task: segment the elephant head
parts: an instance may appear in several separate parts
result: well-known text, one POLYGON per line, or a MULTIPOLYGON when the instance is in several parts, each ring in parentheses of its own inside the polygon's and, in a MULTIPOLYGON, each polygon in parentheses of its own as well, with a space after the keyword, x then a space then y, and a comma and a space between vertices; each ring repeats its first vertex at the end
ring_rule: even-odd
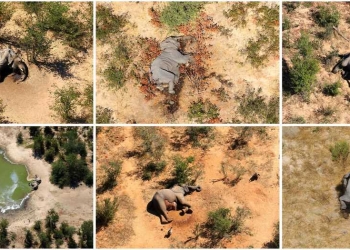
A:
POLYGON ((341 70, 345 69, 346 70, 350 70, 350 53, 342 55, 339 55, 341 58, 333 68, 332 71, 332 73, 337 73, 341 70))
POLYGON ((190 194, 195 191, 199 192, 201 191, 201 187, 199 186, 193 186, 185 185, 181 185, 181 187, 182 187, 184 191, 184 195, 186 195, 190 194))
POLYGON ((28 76, 28 70, 27 66, 22 60, 20 57, 16 57, 13 61, 12 68, 14 75, 15 80, 21 82, 25 80, 28 76))
POLYGON ((9 74, 13 74, 16 81, 23 81, 27 78, 28 74, 28 70, 27 66, 23 61, 21 57, 11 49, 3 49, 5 50, 0 50, 0 73, 2 77, 3 78, 9 74))

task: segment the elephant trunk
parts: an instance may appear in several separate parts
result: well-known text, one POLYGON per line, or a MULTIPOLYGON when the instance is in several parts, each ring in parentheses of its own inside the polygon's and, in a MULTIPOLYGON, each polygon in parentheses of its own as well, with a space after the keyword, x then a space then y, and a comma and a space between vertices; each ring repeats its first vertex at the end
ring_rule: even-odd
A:
POLYGON ((188 187, 192 192, 195 191, 200 192, 201 191, 201 187, 199 186, 188 186, 188 187))

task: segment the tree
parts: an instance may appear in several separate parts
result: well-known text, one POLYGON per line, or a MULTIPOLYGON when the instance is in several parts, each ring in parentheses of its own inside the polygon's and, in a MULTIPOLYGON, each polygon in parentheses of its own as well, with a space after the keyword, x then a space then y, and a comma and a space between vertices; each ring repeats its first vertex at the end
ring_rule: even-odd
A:
POLYGON ((24 140, 23 141, 23 136, 22 132, 19 132, 17 135, 17 144, 20 145, 22 144, 24 140))
POLYGON ((80 247, 83 248, 93 248, 93 224, 92 220, 88 220, 90 221, 84 221, 82 225, 81 226, 80 243, 80 247))
POLYGON ((48 212, 48 213, 45 220, 45 227, 50 231, 48 232, 53 232, 54 229, 56 229, 56 223, 57 223, 59 219, 59 215, 58 214, 54 209, 50 209, 48 212))
POLYGON ((7 248, 9 246, 10 242, 10 240, 8 238, 8 229, 9 223, 6 219, 2 219, 0 222, 0 248, 7 248))
POLYGON ((30 230, 26 229, 26 232, 24 244, 25 248, 32 248, 33 244, 33 235, 30 230))
POLYGON ((44 140, 41 134, 40 134, 34 138, 34 144, 33 149, 34 157, 38 158, 42 158, 42 157, 45 153, 44 140))
POLYGON ((42 232, 38 234, 38 235, 40 242, 39 248, 50 248, 51 244, 51 239, 49 234, 45 232, 42 232))

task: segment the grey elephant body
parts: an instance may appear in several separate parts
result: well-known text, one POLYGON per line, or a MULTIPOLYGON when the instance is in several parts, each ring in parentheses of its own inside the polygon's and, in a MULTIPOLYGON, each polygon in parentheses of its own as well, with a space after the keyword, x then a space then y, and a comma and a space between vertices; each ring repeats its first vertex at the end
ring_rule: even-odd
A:
POLYGON ((162 51, 160 55, 152 62, 151 67, 151 75, 152 81, 156 84, 158 89, 162 90, 164 85, 169 85, 169 93, 174 94, 174 85, 178 83, 180 75, 179 69, 179 65, 188 63, 192 59, 191 55, 182 54, 179 50, 180 48, 180 39, 189 39, 186 37, 169 37, 162 42, 161 41, 160 47, 162 51))
POLYGON ((7 72, 14 73, 15 75, 15 79, 20 81, 24 81, 27 77, 28 75, 28 71, 27 67, 23 61, 22 61, 21 57, 16 54, 13 50, 9 49, 2 49, 4 50, 0 50, 0 79, 4 78, 6 73, 7 72))
POLYGON ((348 82, 350 88, 350 53, 347 54, 339 56, 341 57, 341 58, 333 68, 332 71, 332 73, 337 73, 340 71, 342 71, 341 76, 342 74, 342 78, 348 82))
POLYGON ((350 204, 350 173, 349 173, 345 175, 344 174, 343 181, 343 186, 345 190, 344 194, 339 198, 342 210, 346 210, 347 209, 347 205, 350 204))
POLYGON ((154 195, 152 199, 152 203, 153 207, 160 217, 163 216, 167 222, 171 222, 172 220, 168 218, 167 213, 169 205, 166 204, 176 204, 175 209, 181 209, 183 208, 188 209, 192 206, 190 204, 186 202, 185 197, 187 195, 193 192, 194 191, 201 191, 201 190, 200 186, 190 186, 184 185, 182 186, 174 186, 173 188, 169 189, 164 189, 157 191, 154 195))

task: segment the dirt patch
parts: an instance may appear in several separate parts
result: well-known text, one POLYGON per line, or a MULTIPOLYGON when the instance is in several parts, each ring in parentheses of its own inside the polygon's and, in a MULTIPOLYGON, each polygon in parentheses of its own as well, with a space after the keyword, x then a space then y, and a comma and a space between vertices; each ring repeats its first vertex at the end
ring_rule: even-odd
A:
POLYGON ((201 236, 195 240, 195 233, 196 225, 203 225, 207 219, 208 212, 221 207, 229 208, 234 215, 237 207, 243 207, 250 210, 251 214, 245 221, 244 226, 249 227, 250 234, 240 234, 228 240, 222 240, 216 247, 238 248, 261 247, 273 238, 274 226, 279 220, 279 207, 278 128, 264 128, 259 131, 252 128, 248 145, 242 150, 230 150, 229 147, 232 142, 241 132, 240 128, 213 128, 210 135, 211 139, 203 143, 208 138, 199 138, 201 146, 195 147, 190 142, 186 142, 185 127, 170 128, 156 128, 156 132, 164 142, 164 152, 160 159, 168 164, 159 175, 153 177, 148 181, 143 181, 141 177, 145 165, 149 160, 149 155, 131 156, 125 152, 137 151, 141 153, 144 141, 135 136, 135 128, 130 127, 120 128, 105 127, 100 129, 97 140, 97 188, 103 181, 105 174, 103 166, 107 166, 111 162, 122 161, 122 171, 118 178, 116 187, 97 196, 97 203, 106 198, 119 197, 119 207, 112 222, 106 227, 97 232, 97 248, 164 248, 179 247, 183 248, 204 247, 209 240, 201 236), (175 220, 169 224, 161 224, 159 218, 147 211, 147 205, 157 190, 164 188, 163 183, 171 178, 174 167, 173 160, 175 156, 188 157, 193 156, 195 160, 193 164, 203 171, 196 183, 202 187, 202 191, 186 196, 186 200, 192 205, 193 214, 180 215, 180 211, 169 211, 168 215, 175 220), (238 174, 229 166, 238 166, 244 170, 239 182, 233 186, 229 184, 238 174), (221 162, 227 166, 227 177, 224 182, 221 170, 221 162), (258 181, 249 182, 249 178, 255 172, 261 173, 258 181), (170 238, 164 237, 171 226, 174 232, 170 238), (173 141, 178 141, 180 136, 183 143, 180 147, 173 141))
MULTIPOLYGON (((188 77, 188 72, 182 70, 183 80, 180 87, 175 90, 176 94, 174 98, 167 93, 167 88, 161 92, 153 88, 149 88, 147 93, 142 92, 148 82, 146 78, 137 80, 131 76, 125 81, 125 86, 118 90, 112 90, 107 87, 108 83, 103 73, 113 59, 112 51, 115 47, 115 43, 97 41, 97 105, 114 110, 112 115, 115 123, 124 123, 128 121, 134 121, 138 123, 201 123, 188 116, 190 107, 199 100, 208 100, 218 108, 218 115, 213 119, 209 119, 203 123, 231 123, 240 119, 245 120, 236 113, 240 102, 235 96, 244 96, 248 85, 252 88, 262 88, 262 94, 267 100, 278 96, 279 90, 278 80, 279 76, 279 57, 270 56, 265 66, 258 68, 253 67, 246 60, 247 55, 242 52, 249 40, 258 38, 258 32, 254 13, 249 13, 246 27, 242 28, 235 27, 224 15, 224 11, 228 10, 232 4, 228 2, 206 3, 200 15, 199 35, 196 40, 203 38, 200 49, 203 57, 201 62, 205 69, 202 74, 201 88, 197 88, 198 83, 194 78, 188 77), (226 30, 230 35, 224 34, 221 30, 226 30)), ((150 64, 138 59, 143 50, 136 41, 141 39, 152 39, 159 43, 169 36, 194 35, 184 24, 178 31, 171 31, 164 26, 158 27, 151 10, 160 10, 166 6, 165 2, 133 2, 128 3, 99 3, 99 6, 110 7, 115 15, 125 15, 129 23, 121 33, 131 45, 130 51, 132 62, 126 72, 130 71, 143 72, 148 75, 150 64)), ((274 6, 278 3, 269 3, 268 6, 274 6)), ((153 60, 158 56, 154 55, 153 60)))
POLYGON ((344 175, 349 172, 348 168, 337 162, 333 162, 330 149, 336 142, 344 140, 349 142, 350 136, 350 132, 349 128, 343 127, 297 127, 283 127, 283 209, 282 213, 283 219, 283 248, 346 248, 350 246, 346 236, 349 232, 349 221, 343 218, 340 214, 340 204, 338 198, 337 187, 341 182, 344 175))

